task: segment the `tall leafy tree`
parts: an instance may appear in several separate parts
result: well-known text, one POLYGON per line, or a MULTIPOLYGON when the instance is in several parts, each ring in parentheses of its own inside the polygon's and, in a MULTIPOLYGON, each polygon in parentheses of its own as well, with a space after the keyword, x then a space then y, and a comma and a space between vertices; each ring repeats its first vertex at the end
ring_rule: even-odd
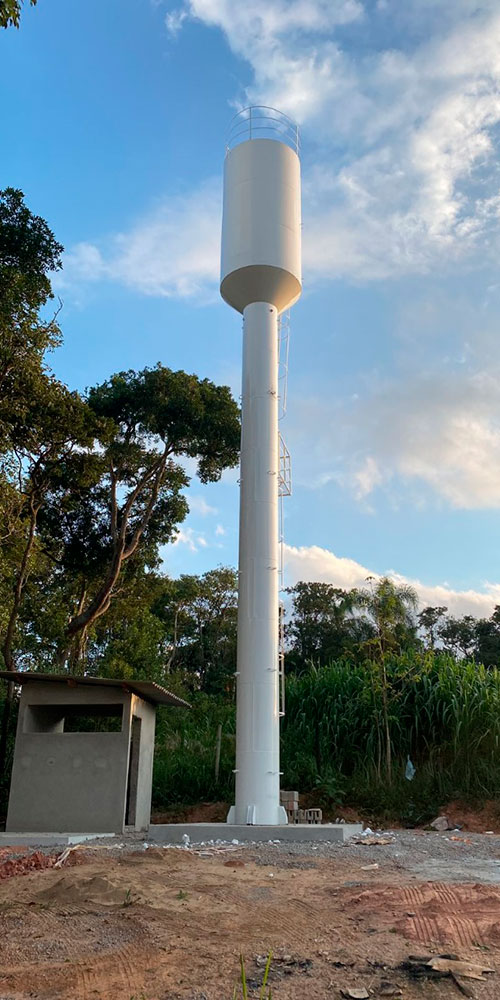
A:
POLYGON ((439 637, 439 628, 448 609, 443 606, 427 606, 417 616, 419 625, 424 631, 429 649, 434 650, 436 641, 439 637))
POLYGON ((457 618, 450 616, 444 618, 439 627, 439 637, 445 649, 454 656, 463 657, 474 657, 476 642, 476 620, 473 616, 467 615, 461 618, 457 618))
MULTIPOLYGON (((51 391, 44 365, 44 353, 59 342, 60 334, 55 317, 45 319, 40 312, 52 297, 50 274, 61 266, 62 247, 56 240, 46 222, 27 208, 22 191, 12 188, 0 190, 0 483, 2 487, 0 496, 1 552, 0 589, 3 593, 3 612, 1 617, 3 655, 8 669, 12 668, 12 642, 34 542, 36 514, 29 507, 25 488, 28 477, 24 463, 27 436, 36 437, 35 427, 43 405, 35 416, 39 401, 51 391)), ((6 743, 13 689, 9 683, 5 702, 0 741, 0 768, 5 760, 6 743)), ((16 23, 20 4, 4 3, 0 9, 0 24, 16 23)))
POLYGON ((300 581, 286 592, 292 596, 292 605, 289 622, 286 626, 286 635, 288 647, 286 661, 288 669, 299 669, 307 663, 322 665, 342 655, 352 649, 357 642, 371 634, 369 626, 358 616, 352 615, 357 602, 357 594, 355 590, 347 591, 326 583, 300 581))
POLYGON ((386 577, 378 579, 367 577, 369 587, 358 590, 356 598, 357 605, 369 619, 374 629, 374 637, 367 642, 373 649, 377 649, 380 655, 390 651, 398 651, 416 645, 416 624, 415 617, 418 601, 416 591, 411 586, 397 583, 386 577))
POLYGON ((63 502, 68 480, 73 478, 73 459, 60 467, 60 481, 53 487, 50 506, 45 509, 43 529, 57 559, 64 569, 79 566, 82 580, 82 599, 77 611, 69 619, 60 656, 61 662, 66 662, 72 647, 78 650, 88 630, 108 609, 126 564, 141 552, 154 560, 159 547, 173 538, 189 508, 184 492, 190 480, 182 463, 186 458, 197 459, 197 473, 202 482, 217 481, 225 467, 235 465, 238 459, 240 429, 238 408, 228 389, 181 371, 176 372, 159 365, 141 372, 122 372, 89 392, 88 403, 96 416, 107 421, 113 429, 110 439, 100 454, 101 472, 98 480, 63 502))
MULTIPOLYGON (((13 574, 13 591, 8 620, 2 640, 2 652, 6 670, 14 670, 13 641, 24 592, 30 571, 30 565, 37 542, 37 533, 40 511, 55 482, 59 480, 60 468, 76 450, 80 466, 84 455, 93 448, 95 439, 104 428, 104 422, 98 420, 93 412, 76 393, 71 393, 57 380, 42 374, 33 386, 33 395, 26 403, 21 417, 12 420, 10 426, 13 442, 11 453, 17 464, 18 494, 22 501, 18 509, 19 559, 13 574)), ((72 492, 76 484, 74 479, 68 486, 72 492)))
POLYGON ((27 208, 21 190, 7 188, 0 192, 0 452, 6 452, 13 443, 12 428, 26 417, 31 398, 44 371, 44 354, 60 342, 60 331, 55 316, 47 318, 41 316, 41 310, 53 297, 49 275, 61 267, 62 246, 56 240, 46 222, 27 208))
POLYGON ((236 667, 237 605, 237 572, 229 567, 218 567, 200 576, 183 574, 178 580, 166 580, 154 609, 165 625, 167 643, 165 669, 169 671, 176 670, 187 673, 193 686, 210 693, 232 692, 234 688, 234 675, 236 667))

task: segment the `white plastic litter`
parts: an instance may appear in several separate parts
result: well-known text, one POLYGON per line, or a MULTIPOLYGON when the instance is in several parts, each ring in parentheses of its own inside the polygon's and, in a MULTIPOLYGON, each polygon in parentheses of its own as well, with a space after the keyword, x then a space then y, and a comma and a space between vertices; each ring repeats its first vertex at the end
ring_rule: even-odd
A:
POLYGON ((405 777, 408 781, 412 781, 414 778, 416 773, 416 769, 413 764, 409 756, 408 755, 407 762, 405 772, 405 777))

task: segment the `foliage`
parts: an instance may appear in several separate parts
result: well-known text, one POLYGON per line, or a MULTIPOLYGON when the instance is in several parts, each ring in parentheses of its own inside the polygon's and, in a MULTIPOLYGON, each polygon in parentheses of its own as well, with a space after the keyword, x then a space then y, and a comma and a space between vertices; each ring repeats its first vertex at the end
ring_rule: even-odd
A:
MULTIPOLYGON (((0 0, 0 28, 6 28, 11 25, 17 28, 19 27, 22 4, 23 4, 24 0, 0 0)), ((31 6, 35 6, 38 0, 30 0, 31 6)))
POLYGON ((212 693, 226 692, 229 696, 234 690, 234 674, 236 665, 237 591, 237 572, 231 568, 219 567, 200 576, 183 575, 177 580, 165 580, 159 597, 153 609, 164 624, 168 649, 165 668, 168 673, 173 669, 184 670, 189 676, 190 685, 212 693))
MULTIPOLYGON (((476 800, 500 797, 500 673, 497 668, 487 669, 470 661, 456 660, 446 653, 414 652, 388 657, 387 671, 390 687, 389 718, 392 759, 392 779, 380 771, 382 702, 380 689, 372 683, 372 660, 356 664, 349 658, 287 677, 287 710, 282 729, 282 753, 283 785, 314 795, 314 801, 324 807, 346 802, 365 811, 396 817, 411 824, 430 818, 441 805, 452 798, 476 800), (413 782, 404 778, 408 755, 417 769, 413 782)), ((153 802, 156 809, 202 801, 232 800, 235 726, 234 705, 222 698, 186 692, 175 673, 168 685, 186 695, 194 707, 188 712, 165 708, 160 712, 155 760, 153 802), (214 778, 216 732, 219 721, 224 725, 219 785, 214 778)))
POLYGON ((63 248, 57 241, 45 221, 31 212, 24 203, 22 191, 10 187, 0 192, 0 453, 17 444, 15 431, 19 423, 28 424, 26 409, 44 371, 44 353, 60 343, 60 331, 55 318, 41 319, 40 311, 52 297, 49 274, 60 268, 63 248))
POLYGON ((309 662, 313 661, 319 665, 344 654, 349 650, 353 651, 360 642, 370 637, 373 633, 373 627, 366 619, 354 613, 359 601, 359 596, 356 590, 346 591, 325 583, 299 581, 294 587, 288 588, 287 593, 292 596, 291 620, 284 626, 288 649, 287 662, 287 671, 300 670, 309 662))
POLYGON ((191 701, 192 709, 188 711, 165 707, 158 710, 153 782, 153 808, 161 810, 180 804, 190 804, 201 800, 214 801, 221 800, 230 801, 234 794, 235 716, 234 704, 221 697, 217 698, 200 692, 190 695, 183 686, 181 678, 173 674, 169 679, 168 688, 191 701), (215 779, 215 761, 217 728, 222 723, 222 737, 219 780, 215 779))
POLYGON ((82 598, 66 629, 66 647, 61 652, 61 663, 65 662, 75 636, 78 660, 87 631, 108 609, 126 563, 136 558, 139 550, 150 565, 156 561, 159 546, 171 540, 189 508, 183 492, 190 482, 180 459, 197 458, 197 473, 202 482, 217 481, 224 468, 237 462, 239 445, 239 413, 229 390, 181 371, 175 372, 159 364, 155 368, 120 373, 88 393, 88 405, 97 418, 104 420, 111 430, 100 454, 100 474, 87 487, 63 501, 68 482, 75 482, 74 461, 61 466, 59 482, 52 491, 50 508, 45 510, 44 527, 61 565, 75 572, 78 565, 82 598))
POLYGON ((283 765, 287 786, 305 789, 332 787, 337 791, 331 798, 338 799, 345 796, 351 803, 373 808, 382 803, 401 811, 413 800, 436 804, 452 797, 498 797, 500 790, 500 764, 498 760, 500 737, 500 672, 465 660, 458 661, 444 653, 415 652, 388 656, 386 664, 389 685, 388 712, 393 768, 391 778, 380 771, 382 700, 382 691, 372 683, 371 664, 340 660, 324 668, 288 678, 287 687, 287 710, 283 730, 283 765), (408 754, 417 768, 417 776, 411 784, 403 778, 408 754))

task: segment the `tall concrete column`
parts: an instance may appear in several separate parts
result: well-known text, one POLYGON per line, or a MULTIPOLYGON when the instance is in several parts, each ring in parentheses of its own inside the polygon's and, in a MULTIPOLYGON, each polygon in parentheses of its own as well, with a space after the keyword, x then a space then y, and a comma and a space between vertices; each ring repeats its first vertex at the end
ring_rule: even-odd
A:
POLYGON ((278 354, 277 308, 270 303, 256 302, 244 308, 243 339, 242 421, 240 492, 240 531, 237 676, 237 741, 235 806, 230 812, 230 821, 235 823, 272 824, 286 822, 286 814, 280 805, 278 635, 278 569, 278 354))

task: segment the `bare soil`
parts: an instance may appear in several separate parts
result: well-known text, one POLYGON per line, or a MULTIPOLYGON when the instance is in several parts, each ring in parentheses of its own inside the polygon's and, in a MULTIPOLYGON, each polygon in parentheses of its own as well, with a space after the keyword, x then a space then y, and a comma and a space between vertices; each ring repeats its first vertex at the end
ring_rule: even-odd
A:
POLYGON ((401 988, 404 1000, 460 998, 459 988, 452 980, 414 982, 397 966, 411 954, 451 953, 498 971, 484 982, 464 981, 477 1000, 492 1000, 500 995, 500 838, 474 836, 456 841, 449 836, 400 834, 392 845, 303 848, 288 845, 210 846, 195 849, 151 848, 139 851, 132 845, 78 849, 61 869, 21 867, 0 882, 0 1000, 230 1000, 237 980, 240 952, 245 958, 251 996, 257 996, 266 954, 273 950, 272 983, 274 1000, 297 1000, 340 997, 342 990, 365 987, 371 996, 383 996, 383 982, 401 988), (467 882, 455 876, 466 865, 467 882), (426 864, 436 875, 426 876, 426 864))
MULTIPOLYGON (((455 800, 444 805, 439 811, 439 815, 446 815, 450 821, 450 826, 460 825, 466 831, 481 833, 488 831, 500 834, 500 802, 496 800, 486 800, 482 805, 470 804, 460 800, 455 800)), ((183 807, 174 807, 168 811, 154 813, 152 823, 225 822, 229 808, 228 802, 203 802, 183 807)), ((356 823, 363 822, 372 827, 382 823, 390 822, 392 828, 399 829, 404 827, 395 817, 379 816, 345 805, 331 806, 323 811, 323 821, 333 822, 341 818, 347 823, 356 823)), ((316 793, 311 793, 300 796, 301 808, 314 808, 318 805, 316 793)))

